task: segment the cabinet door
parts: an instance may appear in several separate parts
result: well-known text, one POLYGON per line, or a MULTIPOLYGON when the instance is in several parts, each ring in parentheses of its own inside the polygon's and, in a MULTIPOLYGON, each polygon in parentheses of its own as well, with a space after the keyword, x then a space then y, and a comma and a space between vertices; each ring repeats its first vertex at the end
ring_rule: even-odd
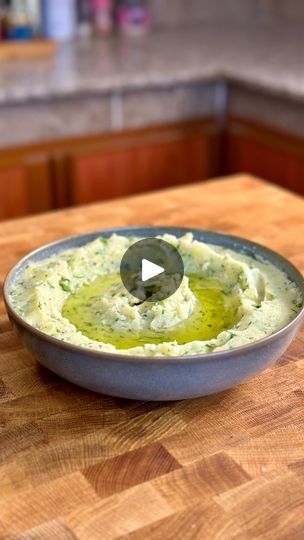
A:
POLYGON ((121 141, 112 148, 102 146, 98 148, 86 149, 71 156, 70 171, 70 186, 71 204, 83 204, 95 201, 174 186, 205 179, 212 176, 211 164, 212 156, 210 149, 216 134, 206 134, 200 129, 195 132, 186 133, 182 131, 165 133, 162 131, 153 137, 145 133, 141 139, 139 133, 129 145, 127 139, 121 141))
POLYGON ((49 160, 46 156, 29 156, 18 159, 18 155, 13 164, 11 157, 0 159, 0 219, 9 219, 29 214, 42 212, 51 209, 53 205, 52 180, 51 180, 49 160))
POLYGON ((228 124, 225 139, 225 143, 224 170, 225 174, 240 172, 250 173, 303 195, 304 191, 304 148, 302 140, 284 133, 279 133, 264 126, 251 123, 248 121, 240 119, 236 120, 231 120, 228 124))

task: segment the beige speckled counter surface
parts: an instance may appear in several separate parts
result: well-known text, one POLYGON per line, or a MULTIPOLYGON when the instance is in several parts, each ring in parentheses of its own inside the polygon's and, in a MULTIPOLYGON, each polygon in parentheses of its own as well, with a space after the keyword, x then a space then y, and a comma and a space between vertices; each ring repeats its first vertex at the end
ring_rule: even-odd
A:
POLYGON ((114 38, 103 41, 82 41, 61 45, 55 58, 48 60, 41 60, 0 62, 0 103, 9 103, 93 93, 107 93, 120 90, 131 90, 150 87, 161 87, 173 84, 214 79, 222 76, 279 94, 304 99, 304 60, 302 44, 303 28, 289 25, 236 27, 228 25, 202 25, 179 29, 159 31, 141 39, 114 38))
POLYGON ((296 25, 256 26, 213 25, 193 26, 153 32, 149 36, 133 39, 115 37, 104 41, 80 41, 60 45, 54 59, 0 62, 0 147, 23 144, 37 141, 139 127, 155 123, 180 120, 215 114, 228 95, 217 91, 223 80, 229 81, 229 105, 232 111, 260 120, 266 116, 270 123, 304 136, 304 127, 301 120, 304 110, 304 57, 302 53, 302 27, 296 25))

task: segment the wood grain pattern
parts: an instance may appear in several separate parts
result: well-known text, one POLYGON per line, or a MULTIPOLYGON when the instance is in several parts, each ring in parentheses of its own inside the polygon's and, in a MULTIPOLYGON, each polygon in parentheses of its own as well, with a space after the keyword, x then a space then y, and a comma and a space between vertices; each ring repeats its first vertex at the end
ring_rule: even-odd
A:
POLYGON ((0 219, 8 219, 64 207, 154 190, 201 180, 215 176, 219 171, 218 147, 219 135, 219 125, 214 117, 205 117, 194 120, 171 123, 131 130, 80 137, 76 137, 9 148, 0 149, 0 219))
POLYGON ((260 176, 269 181, 301 194, 304 195, 304 184, 303 180, 304 170, 304 152, 303 139, 265 125, 249 121, 243 118, 228 117, 223 138, 223 150, 222 161, 224 174, 229 174, 241 171, 260 176))
MULTIPOLYGON (((244 384, 223 393, 195 400, 166 403, 135 402, 99 395, 71 385, 39 366, 25 350, 11 329, 1 303, 0 318, 0 540, 186 540, 190 539, 245 540, 302 540, 304 533, 304 336, 303 331, 276 365, 244 384)), ((58 212, 0 224, 0 280, 2 284, 6 271, 25 253, 41 244, 64 236, 111 226, 143 224, 166 224, 215 229, 245 236, 279 251, 304 271, 304 202, 299 197, 245 175, 227 179, 58 212)))
POLYGON ((123 147, 116 151, 95 153, 91 151, 86 154, 73 157, 71 167, 71 175, 70 191, 72 204, 85 204, 99 200, 111 199, 115 197, 159 189, 205 179, 210 173, 210 165, 209 146, 212 142, 209 135, 201 133, 190 138, 185 136, 179 140, 169 141, 161 143, 155 143, 145 147, 123 147))
POLYGON ((104 461, 90 467, 84 471, 85 476, 92 484, 97 493, 102 497, 121 491, 130 487, 147 481, 155 477, 161 476, 181 466, 160 443, 155 443, 126 453, 104 461))
POLYGON ((9 219, 29 214, 41 213, 52 209, 53 203, 52 190, 48 158, 44 153, 22 157, 18 155, 0 157, 0 219, 9 219))

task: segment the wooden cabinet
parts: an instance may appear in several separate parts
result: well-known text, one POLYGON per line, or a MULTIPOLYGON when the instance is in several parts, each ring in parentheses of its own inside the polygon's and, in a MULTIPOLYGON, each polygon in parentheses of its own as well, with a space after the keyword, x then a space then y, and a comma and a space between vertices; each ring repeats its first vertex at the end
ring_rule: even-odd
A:
POLYGON ((3 155, 3 150, 0 155, 0 219, 6 219, 18 217, 28 214, 43 212, 53 208, 53 199, 51 173, 51 167, 47 156, 43 154, 30 154, 25 156, 16 152, 11 151, 7 152, 3 155))
POLYGON ((226 174, 238 172, 245 172, 250 173, 288 189, 304 195, 304 141, 301 139, 243 119, 230 118, 227 123, 224 138, 223 169, 226 174))
POLYGON ((109 140, 109 138, 98 141, 94 149, 94 146, 77 149, 69 156, 70 168, 69 174, 70 182, 69 194, 71 204, 80 204, 169 187, 205 179, 215 174, 216 161, 212 149, 216 146, 217 132, 213 121, 208 120, 146 130, 118 135, 109 140))
POLYGON ((0 151, 0 219, 6 219, 68 206, 82 204, 184 184, 231 173, 248 172, 304 195, 304 141, 240 118, 228 118, 225 127, 221 130, 215 118, 204 118, 199 120, 147 128, 134 131, 63 140, 0 151))
POLYGON ((217 124, 212 117, 194 121, 153 127, 134 131, 58 141, 20 148, 0 151, 0 220, 61 207, 101 200, 202 180, 217 174, 218 161, 215 154, 217 146, 218 134, 217 124))

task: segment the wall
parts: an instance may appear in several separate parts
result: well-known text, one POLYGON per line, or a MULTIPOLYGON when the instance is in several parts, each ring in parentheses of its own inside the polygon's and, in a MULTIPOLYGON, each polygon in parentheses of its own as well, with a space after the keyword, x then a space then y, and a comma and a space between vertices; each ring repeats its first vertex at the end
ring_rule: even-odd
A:
POLYGON ((261 22, 274 21, 278 21, 304 22, 304 0, 150 0, 151 4, 153 18, 155 26, 163 26, 183 24, 198 22, 206 22, 208 23, 226 21, 237 22, 244 22, 254 19, 261 22))

